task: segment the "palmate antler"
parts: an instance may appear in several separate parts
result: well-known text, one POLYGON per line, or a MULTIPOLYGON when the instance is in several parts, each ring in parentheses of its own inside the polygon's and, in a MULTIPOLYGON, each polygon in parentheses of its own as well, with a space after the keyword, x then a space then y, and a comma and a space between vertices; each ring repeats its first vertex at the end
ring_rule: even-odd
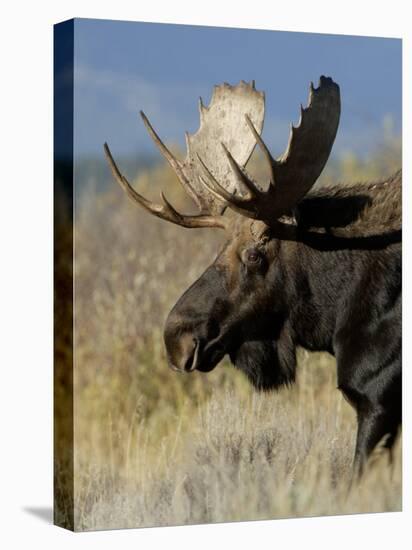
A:
POLYGON ((199 214, 190 216, 181 214, 174 209, 162 193, 162 205, 155 204, 138 194, 119 170, 110 152, 108 145, 104 145, 106 156, 115 178, 131 199, 156 216, 185 227, 214 227, 227 228, 228 220, 222 216, 226 205, 223 199, 212 194, 202 182, 203 168, 198 159, 199 156, 214 167, 215 175, 230 192, 236 193, 236 178, 228 166, 220 145, 222 141, 229 144, 240 165, 244 166, 249 159, 256 144, 255 138, 248 130, 244 115, 252 119, 258 130, 262 130, 264 115, 264 94, 256 90, 253 81, 250 85, 242 80, 237 86, 223 85, 215 86, 209 107, 204 106, 201 99, 199 103, 200 119, 200 129, 193 135, 186 134, 187 152, 186 158, 183 162, 176 159, 160 139, 143 112, 140 113, 147 130, 162 154, 170 164, 188 195, 194 200, 199 210, 199 214))
POLYGON ((184 227, 216 227, 227 228, 227 221, 222 215, 226 206, 247 217, 264 221, 268 225, 275 223, 278 218, 289 212, 316 182, 329 156, 337 131, 340 115, 340 95, 338 85, 328 78, 322 76, 316 90, 311 83, 308 106, 302 109, 298 127, 292 126, 286 153, 275 161, 260 135, 262 130, 264 114, 264 94, 256 91, 253 84, 242 83, 233 87, 226 84, 215 87, 210 106, 206 109, 200 100, 201 126, 194 136, 186 134, 188 152, 184 163, 176 160, 157 135, 145 115, 141 113, 144 122, 153 140, 174 170, 185 189, 199 207, 199 215, 187 216, 176 211, 162 194, 163 205, 155 205, 137 193, 118 169, 106 143, 105 152, 115 178, 133 200, 155 215, 184 227), (244 168, 257 141, 270 166, 271 172, 270 184, 266 191, 262 191, 245 172, 244 168))
POLYGON ((204 170, 204 183, 212 194, 226 201, 227 205, 244 216, 263 221, 269 225, 288 212, 310 189, 319 177, 328 158, 336 135, 340 116, 340 98, 339 87, 329 78, 321 77, 319 86, 316 90, 311 83, 308 104, 306 108, 301 107, 301 116, 297 127, 291 126, 288 146, 283 156, 276 161, 261 138, 252 121, 246 116, 247 123, 269 164, 271 172, 270 184, 266 191, 260 190, 253 181, 237 163, 227 148, 222 144, 223 149, 240 186, 247 189, 247 193, 241 196, 233 196, 218 182, 201 158, 199 158, 204 170))

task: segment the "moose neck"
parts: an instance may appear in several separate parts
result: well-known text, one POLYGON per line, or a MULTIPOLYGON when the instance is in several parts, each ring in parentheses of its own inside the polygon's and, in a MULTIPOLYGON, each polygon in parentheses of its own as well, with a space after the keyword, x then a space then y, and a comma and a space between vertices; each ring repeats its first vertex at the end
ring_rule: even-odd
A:
POLYGON ((283 306, 285 313, 285 322, 288 327, 288 331, 295 346, 301 346, 312 351, 328 351, 333 353, 333 339, 340 313, 340 308, 350 292, 350 280, 355 274, 358 263, 356 259, 363 252, 344 249, 323 248, 314 247, 312 242, 281 240, 279 246, 279 256, 282 273, 284 293, 283 306))
POLYGON ((311 351, 326 351, 334 355, 340 353, 349 343, 347 339, 357 335, 356 330, 347 331, 355 322, 362 323, 362 315, 375 316, 385 314, 385 307, 396 299, 400 289, 401 257, 401 232, 396 222, 385 232, 374 232, 377 228, 369 223, 368 228, 374 230, 373 235, 359 236, 350 223, 335 233, 328 225, 308 226, 295 218, 272 228, 272 239, 267 246, 272 259, 266 278, 266 282, 270 297, 272 314, 254 319, 256 330, 261 330, 261 337, 247 340, 231 355, 232 363, 246 374, 255 387, 262 389, 272 389, 294 382, 296 369, 296 348, 300 346, 311 351), (262 326, 272 331, 269 336, 262 326))

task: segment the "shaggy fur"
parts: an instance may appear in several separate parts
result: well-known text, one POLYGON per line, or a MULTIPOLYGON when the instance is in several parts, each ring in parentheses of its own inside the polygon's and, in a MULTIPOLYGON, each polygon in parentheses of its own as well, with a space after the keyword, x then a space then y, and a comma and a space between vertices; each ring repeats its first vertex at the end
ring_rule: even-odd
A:
POLYGON ((295 381, 296 348, 300 346, 313 351, 326 351, 336 356, 339 388, 356 409, 358 420, 358 433, 355 458, 359 471, 377 443, 387 435, 386 446, 392 446, 401 422, 401 171, 386 181, 374 184, 322 189, 307 196, 287 218, 268 226, 263 223, 240 218, 234 226, 233 233, 215 261, 181 298, 170 313, 165 329, 165 341, 170 364, 177 370, 211 371, 227 353, 235 366, 243 371, 257 389, 270 390, 295 381))

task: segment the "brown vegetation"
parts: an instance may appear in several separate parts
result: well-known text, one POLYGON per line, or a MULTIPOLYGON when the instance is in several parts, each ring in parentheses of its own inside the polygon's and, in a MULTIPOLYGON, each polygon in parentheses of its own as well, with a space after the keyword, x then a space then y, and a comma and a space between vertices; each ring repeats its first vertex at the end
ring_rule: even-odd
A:
MULTIPOLYGON (((401 506, 401 452, 398 444, 393 468, 388 467, 386 456, 378 456, 359 486, 349 487, 355 432, 354 412, 336 389, 334 358, 324 354, 300 353, 297 385, 273 394, 256 394, 240 373, 225 362, 210 374, 178 375, 167 368, 162 338, 163 321, 174 302, 214 258, 221 235, 212 230, 187 230, 157 220, 130 204, 115 184, 109 191, 97 193, 89 186, 77 202, 75 238, 75 372, 74 376, 75 498, 75 529, 113 528, 400 510, 401 506)), ((399 141, 393 140, 370 162, 348 159, 330 166, 321 180, 367 179, 369 175, 387 176, 400 166, 399 141)), ((156 198, 161 187, 177 206, 186 206, 184 194, 164 164, 153 170, 139 173, 134 183, 144 196, 156 198)), ((259 173, 259 163, 255 160, 252 172, 259 173)))

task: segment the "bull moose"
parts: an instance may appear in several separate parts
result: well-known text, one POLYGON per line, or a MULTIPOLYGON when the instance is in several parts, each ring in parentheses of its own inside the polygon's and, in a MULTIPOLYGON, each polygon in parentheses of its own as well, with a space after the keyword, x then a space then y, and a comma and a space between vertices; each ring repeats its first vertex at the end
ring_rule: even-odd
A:
POLYGON ((339 87, 331 78, 322 76, 317 88, 310 84, 308 107, 302 108, 298 125, 291 127, 287 151, 275 160, 261 137, 264 117, 264 94, 256 90, 254 82, 215 86, 210 105, 206 108, 200 99, 200 129, 193 135, 186 134, 187 154, 185 161, 177 160, 160 139, 142 111, 141 116, 150 135, 199 209, 197 215, 185 215, 177 211, 161 193, 162 204, 155 204, 138 194, 118 168, 106 143, 104 149, 114 177, 132 200, 155 216, 187 228, 215 227, 226 230, 228 239, 215 260, 181 297, 168 315, 164 332, 169 367, 178 372, 212 371, 226 354, 235 366, 245 373, 255 387, 261 390, 271 390, 295 382, 297 346, 312 351, 327 351, 336 357, 338 388, 356 410, 358 423, 354 465, 357 472, 361 472, 370 453, 381 440, 391 450, 401 423, 401 170, 389 178, 374 183, 326 186, 311 190, 326 164, 337 132, 341 108, 339 87), (269 184, 263 189, 244 169, 257 143, 271 171, 269 184), (225 209, 231 209, 233 216, 223 216, 225 209))

